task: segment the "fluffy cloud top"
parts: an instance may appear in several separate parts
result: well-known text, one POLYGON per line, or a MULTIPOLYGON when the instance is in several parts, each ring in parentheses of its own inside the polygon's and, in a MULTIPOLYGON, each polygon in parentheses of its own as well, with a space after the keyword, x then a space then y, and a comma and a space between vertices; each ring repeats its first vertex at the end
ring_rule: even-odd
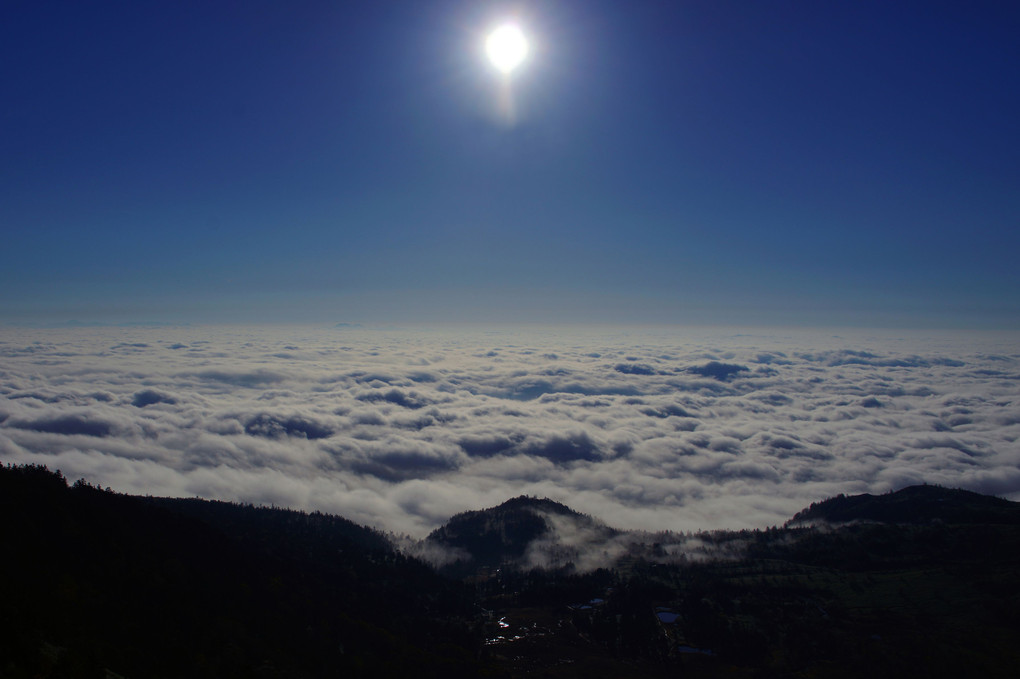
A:
POLYGON ((812 501, 841 492, 881 492, 923 480, 1020 499, 1020 354, 1016 335, 894 335, 664 329, 397 330, 217 327, 0 331, 0 461, 40 463, 124 492, 217 498, 331 512, 374 526, 420 537, 456 512, 499 504, 516 495, 547 496, 618 527, 653 531, 757 527, 780 523, 812 501))

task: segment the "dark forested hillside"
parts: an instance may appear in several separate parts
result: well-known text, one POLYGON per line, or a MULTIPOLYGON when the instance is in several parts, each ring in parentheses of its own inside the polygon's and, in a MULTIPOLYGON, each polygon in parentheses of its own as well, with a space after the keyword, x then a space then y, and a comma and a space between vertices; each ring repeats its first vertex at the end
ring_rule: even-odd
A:
POLYGON ((527 568, 526 553, 538 540, 557 540, 559 530, 584 531, 606 538, 618 533, 590 516, 586 516, 552 500, 520 496, 488 509, 466 512, 456 515, 426 538, 427 542, 435 548, 449 550, 454 561, 443 569, 449 574, 462 575, 484 568, 493 568, 505 565, 527 568))
POLYGON ((1020 504, 994 497, 959 489, 952 489, 928 485, 909 486, 898 491, 877 496, 868 494, 849 496, 840 495, 812 505, 794 516, 788 525, 807 524, 821 521, 834 524, 864 521, 889 523, 920 524, 933 522, 979 524, 1020 524, 1020 504))
MULTIPOLYGON (((625 554, 607 570, 584 575, 499 572, 476 586, 507 628, 496 633, 507 663, 522 677, 539 667, 549 676, 583 676, 808 677, 1013 677, 1020 657, 1020 525, 1008 521, 1018 504, 961 491, 919 487, 888 495, 895 510, 872 513, 888 520, 884 523, 847 512, 849 525, 713 532, 681 537, 670 556, 657 549, 625 554), (573 604, 563 606, 557 592, 573 595, 573 604), (909 522, 891 522, 891 517, 910 517, 909 522), (578 654, 578 639, 588 645, 578 654)), ((824 508, 872 505, 868 498, 837 498, 814 506, 824 508)))
POLYGON ((250 677, 389 676, 413 671, 417 676, 477 675, 477 638, 469 629, 472 599, 465 587, 436 575, 426 565, 400 555, 378 534, 339 518, 194 500, 151 499, 120 495, 78 483, 69 488, 64 478, 39 467, 0 468, 0 516, 3 522, 3 557, 0 566, 0 674, 4 677, 103 677, 108 670, 125 677, 250 677))
POLYGON ((919 486, 881 496, 838 497, 809 506, 784 528, 657 535, 619 532, 553 501, 519 497, 494 508, 457 515, 426 540, 438 549, 459 550, 463 560, 443 577, 424 563, 396 552, 383 535, 339 517, 192 499, 131 497, 99 489, 35 466, 0 468, 0 544, 0 678, 12 677, 430 677, 884 677, 1013 677, 1020 662, 1020 532, 1015 503, 961 491, 919 486), (536 568, 534 554, 558 552, 563 557, 536 568))

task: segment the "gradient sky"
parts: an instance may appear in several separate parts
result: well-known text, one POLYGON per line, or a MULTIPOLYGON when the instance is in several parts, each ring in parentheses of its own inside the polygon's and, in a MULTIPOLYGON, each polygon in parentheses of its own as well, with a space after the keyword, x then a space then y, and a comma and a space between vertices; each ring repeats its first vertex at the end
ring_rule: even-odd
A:
POLYGON ((14 0, 3 5, 0 41, 0 323, 179 321, 544 321, 768 323, 1012 327, 1020 325, 1020 40, 1020 4, 1013 2, 755 2, 564 1, 531 2, 58 2, 14 0), (516 112, 512 120, 496 111, 501 78, 483 58, 484 33, 506 17, 516 17, 533 42, 531 56, 509 83, 516 112))

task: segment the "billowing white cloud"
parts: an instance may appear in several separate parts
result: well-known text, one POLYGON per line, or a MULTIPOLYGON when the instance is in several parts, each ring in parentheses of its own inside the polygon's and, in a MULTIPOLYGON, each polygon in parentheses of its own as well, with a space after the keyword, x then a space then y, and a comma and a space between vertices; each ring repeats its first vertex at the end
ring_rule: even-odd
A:
POLYGON ((420 537, 456 512, 492 506, 521 493, 550 497, 617 527, 652 531, 758 527, 781 523, 810 502, 838 493, 880 492, 917 482, 939 483, 1020 499, 1020 357, 1016 335, 907 335, 665 329, 396 330, 281 328, 6 329, 0 335, 0 461, 37 463, 128 493, 208 497, 339 513, 355 521, 420 537))

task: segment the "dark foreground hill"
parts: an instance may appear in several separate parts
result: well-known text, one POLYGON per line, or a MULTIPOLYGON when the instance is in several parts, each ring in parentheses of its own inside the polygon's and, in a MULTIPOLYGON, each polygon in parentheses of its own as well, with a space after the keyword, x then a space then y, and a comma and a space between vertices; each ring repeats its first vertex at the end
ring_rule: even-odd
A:
POLYGON ((836 497, 807 509, 785 528, 677 535, 623 533, 552 501, 518 497, 495 508, 458 515, 428 538, 439 548, 461 551, 463 579, 442 577, 424 563, 396 552, 382 534, 337 517, 216 502, 119 495, 31 467, 0 467, 0 545, 0 677, 452 677, 903 677, 1013 677, 1020 660, 1020 526, 1014 520, 1017 503, 937 488, 908 489, 884 496, 836 497))
POLYGON ((125 677, 171 677, 476 676, 485 669, 476 660, 480 645, 469 627, 473 599, 462 585, 440 577, 423 564, 398 554, 380 534, 336 517, 196 500, 151 499, 119 495, 80 483, 69 488, 64 478, 39 467, 0 468, 0 515, 4 558, 0 560, 0 675, 6 679, 22 677, 105 677, 109 671, 125 677))

